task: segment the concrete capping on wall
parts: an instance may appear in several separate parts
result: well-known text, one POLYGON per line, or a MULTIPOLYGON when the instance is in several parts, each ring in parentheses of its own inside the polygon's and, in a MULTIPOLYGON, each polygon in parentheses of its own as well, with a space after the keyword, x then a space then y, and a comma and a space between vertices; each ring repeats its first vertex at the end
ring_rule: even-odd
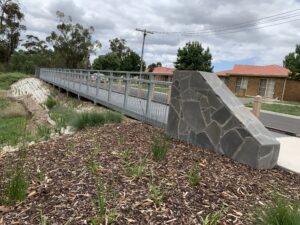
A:
POLYGON ((275 167, 279 153, 279 142, 272 137, 269 132, 255 116, 238 100, 221 80, 216 75, 212 73, 192 71, 176 71, 173 78, 171 99, 169 113, 167 129, 167 134, 171 137, 187 141, 191 143, 214 151, 218 153, 223 154, 235 160, 259 169, 265 169, 275 167))

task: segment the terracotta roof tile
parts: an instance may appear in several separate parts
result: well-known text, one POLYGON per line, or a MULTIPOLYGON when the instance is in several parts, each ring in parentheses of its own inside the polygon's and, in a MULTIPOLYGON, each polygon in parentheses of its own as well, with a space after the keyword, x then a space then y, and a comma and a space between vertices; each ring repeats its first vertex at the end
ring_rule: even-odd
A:
POLYGON ((175 70, 175 68, 160 67, 155 67, 157 68, 154 68, 152 72, 155 73, 173 73, 175 70))
POLYGON ((232 70, 228 70, 217 72, 217 75, 221 76, 230 75, 240 75, 259 76, 263 76, 282 77, 288 77, 290 71, 282 66, 276 65, 260 66, 246 65, 235 65, 233 69, 232 70))

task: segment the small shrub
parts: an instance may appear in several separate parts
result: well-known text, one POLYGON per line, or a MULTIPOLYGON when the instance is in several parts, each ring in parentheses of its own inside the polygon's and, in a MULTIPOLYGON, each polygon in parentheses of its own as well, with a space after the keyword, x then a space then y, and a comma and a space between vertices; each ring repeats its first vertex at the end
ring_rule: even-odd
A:
POLYGON ((53 107, 57 105, 57 103, 55 99, 53 97, 49 96, 46 101, 45 104, 46 105, 48 109, 52 109, 53 107))
POLYGON ((213 213, 208 214, 205 218, 206 219, 202 219, 202 224, 205 225, 218 225, 220 224, 220 220, 224 212, 224 210, 222 209, 213 213))
POLYGON ((168 149, 168 142, 166 138, 167 137, 160 137, 156 136, 152 145, 152 151, 153 159, 158 162, 159 161, 161 161, 165 159, 167 155, 168 149))
POLYGON ((300 203, 298 202, 292 203, 281 197, 275 196, 272 203, 262 208, 256 215, 256 224, 261 225, 300 225, 300 203))
POLYGON ((198 166, 193 166, 189 173, 188 178, 189 183, 194 187, 197 186, 201 179, 199 168, 198 166))
POLYGON ((160 187, 153 185, 151 185, 150 188, 149 194, 149 198, 153 201, 156 207, 160 207, 162 205, 164 197, 164 193, 161 191, 160 187))
POLYGON ((118 113, 110 112, 101 112, 103 113, 95 112, 84 112, 78 114, 71 123, 75 130, 81 130, 88 127, 91 127, 105 124, 106 123, 118 123, 122 121, 122 115, 118 113))

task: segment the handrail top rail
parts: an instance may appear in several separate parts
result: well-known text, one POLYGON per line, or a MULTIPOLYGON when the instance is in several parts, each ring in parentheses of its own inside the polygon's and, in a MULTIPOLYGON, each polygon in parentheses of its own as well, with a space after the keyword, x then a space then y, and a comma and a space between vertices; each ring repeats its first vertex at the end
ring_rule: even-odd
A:
POLYGON ((141 72, 133 71, 122 71, 104 70, 95 70, 81 69, 77 69, 59 68, 41 68, 39 69, 54 70, 60 70, 65 71, 69 70, 70 72, 75 71, 92 72, 109 73, 126 74, 144 75, 164 76, 169 76, 174 74, 172 73, 161 73, 145 72, 139 73, 141 72))

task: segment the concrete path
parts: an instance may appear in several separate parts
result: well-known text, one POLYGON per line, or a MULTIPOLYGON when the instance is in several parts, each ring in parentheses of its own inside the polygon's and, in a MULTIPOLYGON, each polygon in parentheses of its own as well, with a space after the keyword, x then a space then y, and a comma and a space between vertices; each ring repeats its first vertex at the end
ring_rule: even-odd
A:
POLYGON ((280 151, 278 160, 277 164, 281 167, 290 171, 300 174, 300 138, 288 136, 281 136, 283 137, 279 137, 275 138, 280 142, 280 151))

